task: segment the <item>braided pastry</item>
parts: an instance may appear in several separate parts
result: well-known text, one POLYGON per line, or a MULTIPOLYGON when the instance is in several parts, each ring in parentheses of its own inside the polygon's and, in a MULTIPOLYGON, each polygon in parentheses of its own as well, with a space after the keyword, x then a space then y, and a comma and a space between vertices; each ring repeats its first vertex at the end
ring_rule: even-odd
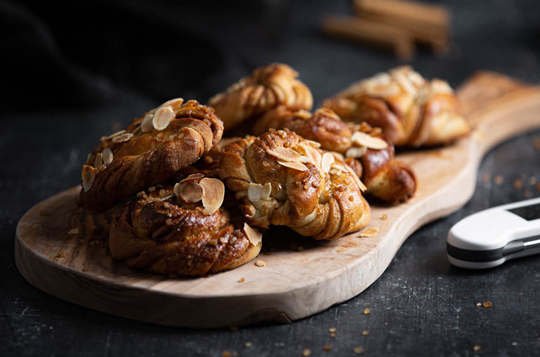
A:
POLYGON ((305 109, 310 111, 313 101, 310 89, 297 79, 298 73, 285 64, 273 64, 255 70, 251 76, 245 77, 222 93, 216 95, 210 99, 208 105, 214 108, 217 114, 223 121, 227 131, 236 127, 243 122, 248 121, 279 105, 283 105, 293 110, 305 109))
POLYGON ((206 274, 232 269, 246 263, 258 255, 262 246, 260 233, 243 222, 242 218, 239 214, 233 215, 231 211, 222 206, 225 190, 223 183, 217 179, 205 178, 199 174, 192 175, 174 186, 166 187, 149 192, 141 192, 136 199, 128 203, 114 219, 112 223, 109 244, 113 258, 124 261, 129 267, 164 274, 177 274, 183 276, 202 276, 206 274))
POLYGON ((123 131, 101 139, 100 143, 89 157, 82 170, 82 188, 80 198, 84 208, 93 213, 105 211, 116 204, 131 197, 140 191, 168 179, 181 169, 193 163, 210 150, 221 138, 223 131, 223 124, 211 108, 200 105, 195 101, 189 101, 184 104, 182 98, 166 102, 161 106, 147 113, 144 117, 136 119, 123 131))
POLYGON ((316 239, 336 239, 348 233, 362 229, 370 222, 370 208, 360 192, 365 188, 352 169, 336 156, 318 149, 318 144, 305 139, 286 129, 277 131, 272 130, 258 137, 251 136, 228 145, 224 150, 220 167, 220 176, 230 190, 236 193, 236 198, 244 202, 241 206, 246 221, 250 224, 266 228, 273 224, 287 226, 303 236, 310 236, 316 239))
POLYGON ((293 111, 281 106, 265 113, 254 125, 253 134, 259 135, 271 129, 288 129, 305 138, 320 143, 323 150, 334 151, 346 157, 345 162, 350 165, 367 187, 367 192, 373 196, 391 203, 395 203, 407 200, 413 196, 416 190, 416 180, 413 170, 404 164, 394 160, 394 148, 392 144, 387 138, 380 134, 380 129, 373 129, 365 123, 358 125, 343 122, 334 112, 326 108, 317 110, 314 114, 304 111, 293 111))
POLYGON ((459 113, 459 107, 457 99, 447 82, 437 79, 427 81, 410 67, 406 66, 394 69, 359 82, 333 97, 324 101, 323 106, 336 112, 343 120, 360 123, 365 121, 372 126, 382 128, 383 134, 390 138, 395 146, 430 146, 449 143, 470 132, 470 125, 459 113))

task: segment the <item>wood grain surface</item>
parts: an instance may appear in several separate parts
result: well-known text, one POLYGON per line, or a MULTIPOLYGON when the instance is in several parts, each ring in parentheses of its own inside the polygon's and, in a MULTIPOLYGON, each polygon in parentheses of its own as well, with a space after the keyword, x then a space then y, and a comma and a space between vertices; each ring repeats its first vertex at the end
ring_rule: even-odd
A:
POLYGON ((540 89, 522 85, 497 74, 482 72, 471 78, 458 92, 467 116, 476 127, 473 134, 449 147, 406 152, 400 155, 400 159, 412 165, 418 175, 419 189, 415 198, 405 204, 391 207, 373 206, 371 226, 379 228, 379 234, 371 238, 360 238, 355 234, 330 242, 317 242, 296 237, 269 240, 273 250, 270 255, 260 254, 267 266, 260 268, 251 263, 234 270, 198 279, 171 278, 133 271, 113 260, 101 244, 90 245, 92 236, 81 230, 78 234, 68 234, 77 218, 76 199, 79 190, 71 189, 45 200, 27 212, 18 224, 15 245, 17 267, 26 280, 41 290, 65 300, 103 312, 139 320, 168 325, 191 327, 216 327, 253 324, 264 321, 289 322, 314 314, 359 294, 377 279, 389 265, 400 246, 413 231, 424 224, 453 212, 466 203, 474 191, 478 164, 487 150, 512 136, 540 127, 540 89), (302 252, 290 250, 290 243, 303 246, 302 252))

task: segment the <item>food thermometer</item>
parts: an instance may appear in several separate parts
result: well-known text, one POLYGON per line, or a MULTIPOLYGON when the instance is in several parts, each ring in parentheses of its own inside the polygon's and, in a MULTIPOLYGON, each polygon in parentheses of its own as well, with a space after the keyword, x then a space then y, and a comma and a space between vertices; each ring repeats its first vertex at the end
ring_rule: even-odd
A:
POLYGON ((450 229, 447 240, 447 255, 451 264, 459 267, 471 269, 483 269, 498 266, 511 259, 540 253, 540 197, 523 201, 491 208, 472 215, 465 218, 456 224, 450 229))

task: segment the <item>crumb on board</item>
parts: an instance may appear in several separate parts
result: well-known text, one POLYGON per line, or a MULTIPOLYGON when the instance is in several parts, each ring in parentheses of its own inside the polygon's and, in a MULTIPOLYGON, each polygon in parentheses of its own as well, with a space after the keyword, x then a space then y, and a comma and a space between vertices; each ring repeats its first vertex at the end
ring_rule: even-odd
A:
POLYGON ((364 314, 370 314, 371 310, 368 308, 367 307, 364 311, 364 314))
POLYGON ((364 352, 364 349, 361 347, 355 347, 353 350, 355 354, 360 354, 364 352))
POLYGON ((500 175, 497 175, 494 179, 494 183, 497 185, 499 185, 503 183, 504 182, 504 178, 500 175))
POLYGON ((369 331, 368 330, 364 330, 362 333, 363 336, 365 336, 369 335, 369 331))
POLYGON ((481 307, 482 305, 483 304, 479 302, 477 303, 476 304, 477 307, 481 307))
POLYGON ((245 346, 248 347, 252 346, 252 343, 250 342, 245 342, 245 346))
POLYGON ((540 150, 540 137, 537 137, 533 139, 533 145, 536 150, 540 150))
POLYGON ((486 182, 490 181, 491 177, 492 176, 488 173, 484 173, 483 176, 483 178, 482 178, 484 182, 486 182))
POLYGON ((333 338, 336 337, 336 333, 331 333, 330 336, 331 337, 333 338))
POLYGON ((330 345, 326 345, 322 348, 326 351, 330 351, 331 350, 331 346, 330 345))
POLYGON ((311 355, 311 350, 307 348, 302 351, 302 356, 306 357, 311 355))
POLYGON ((521 189, 523 186, 523 182, 521 180, 517 179, 518 180, 515 180, 513 184, 516 189, 521 189))
POLYGON ((473 347, 474 352, 475 351, 479 351, 481 349, 480 345, 476 345, 474 346, 473 347))
POLYGON ((257 260, 254 264, 256 265, 254 266, 260 267, 264 267, 266 266, 265 262, 261 260, 257 260))
POLYGON ((238 280, 238 283, 243 283, 245 280, 245 278, 242 278, 238 280))
POLYGON ((329 328, 329 332, 332 332, 330 333, 335 332, 338 330, 334 327, 330 327, 332 328, 329 328))
POLYGON ((488 308, 492 307, 492 302, 488 301, 486 301, 483 303, 483 307, 488 308))
POLYGON ((376 236, 378 234, 379 230, 377 227, 370 227, 361 232, 359 235, 360 238, 368 238, 376 236))
POLYGON ((381 217, 382 220, 387 220, 388 219, 388 215, 387 214, 383 214, 381 217))

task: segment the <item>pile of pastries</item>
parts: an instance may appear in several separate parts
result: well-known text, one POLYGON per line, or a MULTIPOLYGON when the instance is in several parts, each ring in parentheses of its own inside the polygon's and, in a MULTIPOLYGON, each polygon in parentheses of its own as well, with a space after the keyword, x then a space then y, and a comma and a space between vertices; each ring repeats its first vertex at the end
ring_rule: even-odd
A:
POLYGON ((173 99, 135 119, 126 129, 101 139, 82 168, 80 202, 86 212, 96 215, 107 211, 112 216, 108 244, 112 256, 132 268, 158 273, 186 276, 199 276, 235 268, 255 258, 261 250, 264 233, 274 226, 286 226, 301 235, 319 240, 336 239, 366 227, 370 220, 370 207, 366 198, 392 204, 402 203, 414 196, 417 186, 414 170, 394 158, 394 146, 426 146, 447 144, 470 132, 469 123, 459 114, 457 100, 447 83, 440 80, 428 81, 409 67, 401 67, 359 82, 324 102, 320 108, 311 113, 313 101, 311 92, 291 67, 283 64, 274 64, 258 69, 203 105, 193 100, 173 99))

